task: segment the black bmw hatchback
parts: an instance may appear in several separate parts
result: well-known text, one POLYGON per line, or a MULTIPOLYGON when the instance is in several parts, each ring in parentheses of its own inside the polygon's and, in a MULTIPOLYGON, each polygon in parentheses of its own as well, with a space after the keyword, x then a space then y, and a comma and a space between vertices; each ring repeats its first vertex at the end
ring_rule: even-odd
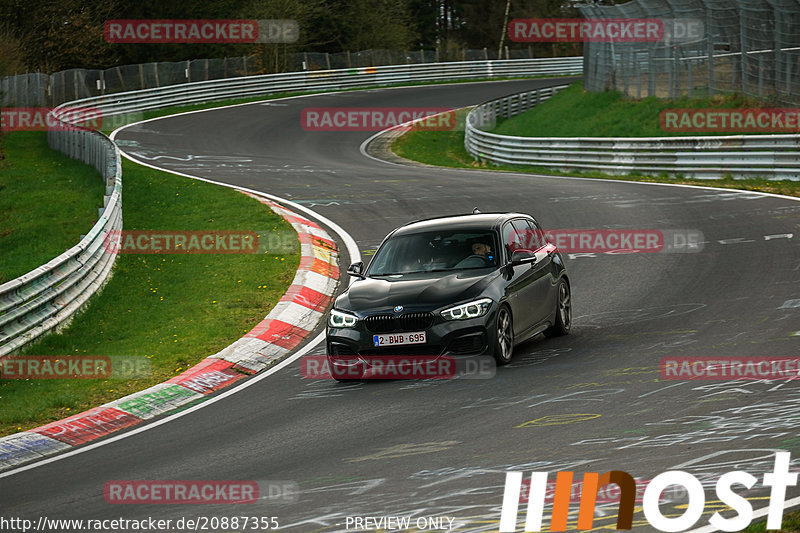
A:
POLYGON ((492 355, 499 365, 510 363, 515 345, 540 333, 550 337, 568 334, 571 323, 571 296, 570 285, 563 259, 554 245, 546 241, 544 233, 533 217, 517 213, 480 213, 422 220, 398 227, 384 239, 366 270, 361 262, 352 264, 347 273, 360 278, 336 299, 327 323, 327 349, 329 364, 334 365, 340 359, 374 358, 384 355, 457 356, 492 355))

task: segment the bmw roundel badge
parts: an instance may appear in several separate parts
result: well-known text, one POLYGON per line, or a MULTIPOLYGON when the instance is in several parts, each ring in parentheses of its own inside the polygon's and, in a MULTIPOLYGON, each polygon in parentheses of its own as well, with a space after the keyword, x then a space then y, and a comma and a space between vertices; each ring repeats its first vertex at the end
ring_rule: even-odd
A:
POLYGON ((404 307, 402 305, 398 305, 394 307, 394 311, 397 313, 399 313, 403 311, 404 307))

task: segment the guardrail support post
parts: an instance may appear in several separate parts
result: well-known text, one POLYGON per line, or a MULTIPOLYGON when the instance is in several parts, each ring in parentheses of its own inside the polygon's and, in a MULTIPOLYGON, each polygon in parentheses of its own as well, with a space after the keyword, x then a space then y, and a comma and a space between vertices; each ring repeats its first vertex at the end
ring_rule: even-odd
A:
MULTIPOLYGON (((713 96, 715 91, 714 88, 714 58, 713 54, 714 48, 714 43, 713 36, 711 36, 707 29, 706 33, 708 60, 707 58, 708 96, 713 96)), ((712 10, 706 7, 706 16, 705 29, 712 28, 711 24, 713 21, 712 14, 712 10)))

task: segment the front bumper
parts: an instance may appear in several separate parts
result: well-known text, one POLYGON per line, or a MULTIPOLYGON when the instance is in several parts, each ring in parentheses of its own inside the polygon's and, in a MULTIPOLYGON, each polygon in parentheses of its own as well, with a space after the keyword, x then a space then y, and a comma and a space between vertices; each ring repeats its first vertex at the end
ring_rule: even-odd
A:
POLYGON ((326 332, 328 357, 345 356, 349 357, 358 356, 425 356, 446 355, 457 356, 490 354, 493 343, 495 312, 492 308, 486 315, 472 319, 460 320, 446 320, 437 315, 431 326, 422 330, 415 329, 410 331, 426 331, 426 343, 420 344, 380 347, 376 347, 373 341, 374 335, 394 333, 390 331, 369 331, 364 320, 360 320, 354 328, 333 328, 329 326, 326 332))

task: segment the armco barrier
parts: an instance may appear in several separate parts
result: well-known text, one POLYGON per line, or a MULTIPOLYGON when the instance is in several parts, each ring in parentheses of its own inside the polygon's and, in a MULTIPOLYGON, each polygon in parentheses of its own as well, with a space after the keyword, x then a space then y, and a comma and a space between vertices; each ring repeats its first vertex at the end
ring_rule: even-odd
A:
POLYGON ((167 381, 72 416, 25 431, 0 438, 0 472, 104 437, 209 398, 210 394, 234 384, 248 376, 270 367, 308 338, 332 300, 339 278, 339 252, 334 240, 323 228, 300 213, 257 195, 245 192, 287 220, 297 233, 300 244, 300 263, 290 287, 273 309, 243 337, 167 381))
POLYGON ((512 95, 483 103, 471 111, 466 119, 465 148, 474 158, 497 164, 538 166, 563 170, 598 170, 613 174, 626 174, 631 172, 680 174, 700 178, 721 178, 729 174, 736 178, 766 177, 772 179, 800 180, 800 136, 792 134, 679 137, 603 138, 547 138, 508 136, 482 131, 486 124, 493 124, 496 116, 509 117, 517 115, 549 97, 564 86, 512 95))
POLYGON ((116 254, 109 252, 103 244, 107 232, 122 229, 121 191, 122 193, 120 155, 114 143, 103 134, 74 127, 68 124, 57 108, 52 114, 63 127, 48 132, 48 141, 51 147, 93 166, 101 173, 106 185, 104 205, 99 211, 99 219, 79 243, 47 263, 20 277, 0 285, 0 356, 7 354, 65 322, 98 290, 109 276, 116 254))
MULTIPOLYGON (((98 221, 89 233, 75 246, 49 262, 18 278, 0 286, 0 356, 10 353, 69 319, 102 285, 110 273, 115 256, 101 245, 107 231, 122 229, 120 153, 115 144, 105 136, 97 132, 68 129, 64 131, 48 131, 48 141, 50 146, 70 156, 92 165, 100 171, 107 184, 105 201, 98 221)), ((71 111, 86 107, 100 113, 104 121, 114 116, 177 105, 184 105, 282 92, 302 92, 345 89, 399 83, 469 79, 582 74, 583 57, 482 61, 385 66, 323 71, 312 71, 233 78, 121 93, 67 102, 54 110, 54 115, 64 122, 71 111)))
POLYGON ((467 79, 569 75, 580 75, 582 71, 582 57, 577 57, 563 58, 485 61, 368 67, 349 69, 310 71, 252 76, 183 84, 148 90, 119 93, 74 101, 69 105, 78 106, 92 106, 102 110, 104 119, 121 114, 137 112, 176 105, 187 105, 233 98, 245 98, 273 93, 334 90, 412 82, 449 81, 467 79))

